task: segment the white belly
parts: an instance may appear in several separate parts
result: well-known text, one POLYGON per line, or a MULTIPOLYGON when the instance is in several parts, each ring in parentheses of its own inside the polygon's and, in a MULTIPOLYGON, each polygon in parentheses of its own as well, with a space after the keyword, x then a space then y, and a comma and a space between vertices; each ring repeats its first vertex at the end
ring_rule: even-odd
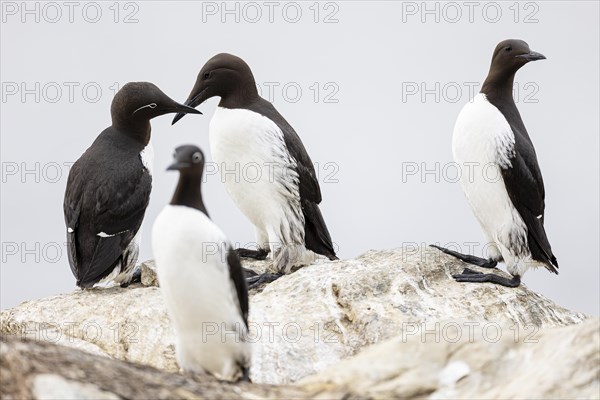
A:
POLYGON ((521 261, 530 258, 527 242, 527 229, 518 212, 513 205, 504 184, 500 168, 510 166, 509 156, 514 150, 514 135, 508 123, 500 111, 494 106, 480 93, 463 108, 457 119, 453 135, 453 151, 454 159, 461 167, 461 183, 465 194, 474 212, 488 239, 487 248, 491 257, 498 259, 501 255, 511 273, 518 273, 518 269, 524 268, 521 261))
POLYGON ((257 113, 242 109, 227 109, 218 107, 210 123, 210 141, 212 156, 219 169, 222 182, 235 203, 258 230, 266 233, 270 243, 291 244, 304 244, 304 217, 301 209, 298 185, 298 175, 295 170, 296 162, 289 154, 285 145, 283 134, 277 125, 267 118, 257 113))
POLYGON ((247 330, 241 314, 237 294, 230 278, 227 260, 228 243, 222 231, 201 212, 185 206, 167 206, 158 216, 153 227, 153 247, 161 291, 176 334, 176 357, 181 368, 187 371, 198 372, 209 372, 220 379, 236 380, 241 373, 239 365, 249 365, 250 349, 248 343, 244 340, 247 330))

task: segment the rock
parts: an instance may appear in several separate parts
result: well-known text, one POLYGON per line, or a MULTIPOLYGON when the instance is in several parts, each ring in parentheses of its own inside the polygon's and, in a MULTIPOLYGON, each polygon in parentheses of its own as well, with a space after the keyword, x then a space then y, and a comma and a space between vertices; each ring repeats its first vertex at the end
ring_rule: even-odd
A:
POLYGON ((156 269, 156 266, 154 260, 149 260, 142 263, 140 269, 141 267, 141 281, 142 285, 147 287, 150 286, 159 286, 156 269))
POLYGON ((26 341, 3 335, 0 340, 0 399, 73 399, 170 398, 193 399, 197 398, 264 399, 288 398, 303 399, 424 398, 598 398, 600 369, 599 320, 591 317, 582 324, 541 330, 533 335, 514 336, 508 335, 497 341, 484 340, 484 329, 474 329, 472 336, 466 335, 456 342, 424 340, 417 335, 403 335, 369 347, 359 353, 291 386, 221 382, 207 375, 182 375, 158 370, 152 367, 112 359, 41 341, 26 341))
POLYGON ((147 366, 120 361, 94 355, 74 349, 44 342, 24 341, 12 337, 2 336, 0 342, 0 398, 7 399, 181 399, 216 398, 238 399, 317 398, 321 396, 334 399, 343 399, 345 395, 329 390, 325 395, 316 390, 306 390, 296 387, 284 386, 278 387, 245 383, 234 385, 222 382, 206 375, 194 376, 169 373, 147 366))
POLYGON ((0 333, 16 334, 20 337, 66 345, 123 360, 133 361, 176 372, 178 368, 174 356, 174 334, 164 308, 159 287, 142 287, 138 284, 125 289, 118 287, 77 290, 71 293, 23 303, 16 308, 0 312, 0 333))
POLYGON ((433 323, 452 319, 484 324, 491 321, 506 325, 541 328, 579 323, 585 319, 584 315, 564 309, 523 286, 513 289, 491 284, 458 284, 450 276, 463 270, 464 264, 434 249, 424 248, 418 251, 409 250, 370 251, 356 259, 321 264, 303 268, 291 275, 282 277, 252 297, 250 321, 257 325, 262 334, 255 348, 253 363, 253 378, 258 382, 279 383, 292 382, 321 370, 355 353, 363 347, 396 336, 402 331, 418 329, 421 323, 433 323), (272 326, 273 340, 267 333, 272 326))
POLYGON ((303 388, 342 388, 366 397, 381 398, 420 398, 427 397, 431 399, 452 398, 600 398, 600 319, 591 318, 580 325, 552 328, 517 335, 510 330, 497 341, 490 341, 482 328, 472 329, 473 336, 465 335, 455 343, 444 340, 436 342, 433 335, 429 334, 429 340, 422 340, 421 335, 401 336, 368 348, 356 356, 340 362, 316 375, 301 380, 296 384, 303 388))
MULTIPOLYGON (((461 321, 481 326, 491 323, 521 331, 580 323, 586 319, 585 315, 562 308, 523 285, 514 289, 488 284, 459 284, 450 276, 463 270, 465 264, 432 248, 408 249, 370 251, 355 259, 320 263, 305 267, 266 286, 262 291, 251 293, 250 310, 250 327, 254 348, 251 376, 254 382, 277 384, 293 382, 327 368, 355 354, 363 347, 395 337, 402 333, 413 334, 421 329, 423 323, 461 321)), ((0 332, 16 334, 23 337, 52 341, 119 359, 137 362, 169 371, 178 371, 174 356, 174 336, 157 287, 133 285, 128 288, 92 289, 27 302, 0 313, 0 332)), ((146 263, 141 276, 145 283, 153 282, 151 263, 146 263)), ((458 364, 447 371, 448 380, 465 369, 458 364)), ((265 270, 269 262, 255 262, 243 266, 265 270)))
POLYGON ((120 398, 115 394, 100 389, 94 384, 80 382, 69 380, 55 373, 49 373, 47 374, 37 374, 31 378, 31 394, 33 398, 40 399, 80 399, 117 400, 120 398))

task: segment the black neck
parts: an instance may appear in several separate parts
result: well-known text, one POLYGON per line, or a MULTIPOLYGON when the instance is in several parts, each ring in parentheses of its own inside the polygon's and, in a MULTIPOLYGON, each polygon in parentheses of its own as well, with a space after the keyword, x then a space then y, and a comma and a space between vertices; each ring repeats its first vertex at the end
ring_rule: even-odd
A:
POLYGON ((513 96, 513 91, 515 72, 499 71, 492 68, 482 86, 481 93, 484 93, 489 101, 493 103, 499 102, 504 103, 514 103, 513 96))
POLYGON ((194 208, 202 212, 208 216, 208 214, 204 205, 201 193, 201 183, 202 175, 197 173, 192 173, 182 172, 180 175, 177 187, 170 204, 173 205, 180 205, 194 208))
POLYGON ((149 119, 141 119, 141 120, 130 118, 121 119, 117 118, 113 118, 112 127, 121 132, 146 145, 149 143, 150 139, 151 129, 151 125, 149 119))
POLYGON ((236 108, 244 108, 248 105, 251 104, 260 98, 257 88, 256 84, 253 80, 247 84, 237 86, 235 90, 222 96, 218 107, 229 108, 231 109, 236 108))
POLYGON ((485 94, 488 101, 498 109, 503 115, 509 124, 514 134, 519 134, 526 138, 530 141, 529 137, 519 112, 513 98, 513 94, 514 79, 516 71, 511 71, 506 73, 496 72, 491 70, 482 87, 481 93, 485 94))

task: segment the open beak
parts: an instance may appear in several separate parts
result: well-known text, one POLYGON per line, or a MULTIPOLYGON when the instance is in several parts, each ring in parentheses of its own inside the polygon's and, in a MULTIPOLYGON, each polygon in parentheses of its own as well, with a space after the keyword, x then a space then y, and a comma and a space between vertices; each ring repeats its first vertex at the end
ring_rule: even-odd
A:
POLYGON ((531 51, 530 52, 530 53, 517 56, 525 59, 528 61, 535 61, 545 59, 547 58, 542 54, 537 52, 531 51))

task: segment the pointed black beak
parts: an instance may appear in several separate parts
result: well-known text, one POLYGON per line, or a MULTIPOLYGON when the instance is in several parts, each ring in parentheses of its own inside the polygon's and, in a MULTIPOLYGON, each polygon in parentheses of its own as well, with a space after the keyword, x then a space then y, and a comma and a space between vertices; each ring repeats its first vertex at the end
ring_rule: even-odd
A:
POLYGON ((200 111, 194 108, 184 104, 180 104, 175 102, 175 103, 171 108, 170 106, 169 112, 176 112, 178 117, 178 115, 193 114, 202 114, 200 111))
MULTIPOLYGON (((180 112, 176 114, 172 122, 172 126, 187 114, 184 112, 180 112)), ((197 111, 196 109, 192 108, 193 110, 197 111)), ((197 112, 201 114, 199 111, 197 112)), ((190 108, 192 107, 187 107, 190 108)))
MULTIPOLYGON (((206 101, 211 96, 207 96, 208 92, 208 87, 203 82, 198 89, 196 85, 190 95, 184 104, 189 107, 196 107, 206 101)), ((186 115, 183 113, 179 113, 173 118, 172 125, 173 125, 186 115)))
POLYGON ((528 61, 534 61, 546 59, 546 57, 542 54, 534 51, 530 51, 530 53, 521 55, 519 57, 526 59, 528 61))
POLYGON ((188 163, 186 163, 182 162, 176 161, 169 165, 166 170, 168 171, 171 170, 179 170, 190 167, 191 165, 188 163))

